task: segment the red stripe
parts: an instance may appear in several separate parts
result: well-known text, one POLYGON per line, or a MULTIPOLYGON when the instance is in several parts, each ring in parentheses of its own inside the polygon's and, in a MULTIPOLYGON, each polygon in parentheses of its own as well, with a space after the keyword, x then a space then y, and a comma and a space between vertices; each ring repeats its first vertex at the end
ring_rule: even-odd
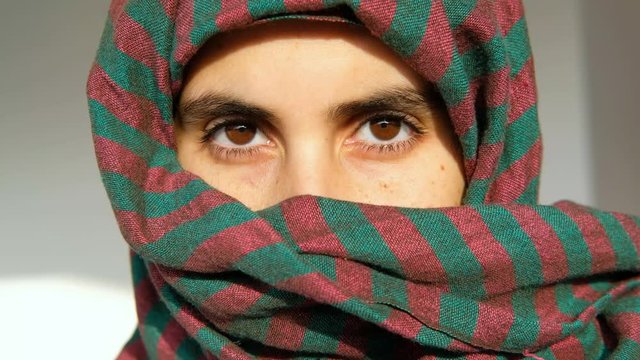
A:
POLYGON ((407 339, 414 339, 418 334, 422 328, 422 323, 418 321, 411 315, 403 311, 392 309, 385 321, 380 324, 380 326, 407 339))
POLYGON ((513 311, 510 294, 497 297, 485 302, 478 302, 478 311, 479 309, 477 324, 473 335, 474 343, 479 343, 488 348, 500 348, 509 333, 515 317, 513 311))
POLYGON ((427 21, 427 30, 422 39, 420 44, 408 60, 426 79, 434 83, 439 81, 443 76, 451 64, 453 53, 455 47, 452 35, 444 8, 441 0, 432 0, 429 17, 427 21))
POLYGON ((547 346, 550 342, 555 341, 562 336, 562 324, 570 322, 574 320, 560 311, 558 306, 554 287, 543 287, 535 292, 534 304, 536 312, 539 318, 540 331, 537 339, 532 348, 543 346, 547 346))
POLYGON ((231 324, 233 320, 247 313, 250 308, 268 291, 268 285, 258 282, 254 287, 247 284, 237 283, 232 284, 228 287, 214 294, 206 300, 199 306, 200 312, 202 314, 219 328, 225 328, 231 324))
POLYGON ((163 360, 172 360, 176 358, 176 352, 183 341, 187 338, 187 334, 185 331, 175 319, 171 319, 162 332, 157 344, 157 351, 158 359, 163 360))
POLYGON ((311 312, 294 308, 278 314, 272 317, 263 343, 266 345, 271 345, 275 347, 296 351, 300 349, 302 345, 307 327, 311 319, 311 312))
POLYGON ((545 221, 535 209, 529 206, 523 206, 515 205, 506 205, 505 207, 517 221, 521 229, 528 235, 541 259, 543 277, 545 283, 551 283, 566 277, 569 273, 567 256, 562 243, 554 229, 545 221))
POLYGON ((347 251, 334 232, 330 229, 325 220, 321 210, 316 200, 310 196, 298 196, 284 200, 280 205, 282 214, 291 235, 293 239, 304 253, 315 254, 322 254, 341 258, 345 258, 349 256, 347 251))
POLYGON ((191 337, 195 337, 198 332, 204 328, 208 325, 200 319, 201 314, 194 308, 190 306, 183 307, 175 314, 174 319, 180 323, 183 329, 185 329, 191 337))
POLYGON ((341 303, 348 300, 348 296, 344 294, 342 290, 324 276, 318 273, 308 273, 301 275, 292 277, 276 284, 277 288, 295 293, 320 303, 327 304, 334 304, 341 303))
POLYGON ((114 24, 116 23, 118 18, 120 17, 124 10, 125 5, 130 1, 128 0, 112 0, 109 9, 109 16, 111 20, 114 24))
POLYGON ((589 213, 588 209, 571 203, 567 201, 560 201, 554 205, 562 211, 574 221, 580 230, 582 237, 588 248, 592 259, 592 273, 597 274, 604 273, 616 269, 616 257, 615 252, 605 230, 597 219, 589 213))
POLYGON ((506 36, 506 35, 511 29, 513 25, 521 19, 524 15, 524 9, 521 0, 502 0, 504 1, 493 2, 494 6, 493 12, 495 12, 501 31, 502 36, 506 36))
POLYGON ((523 67, 510 83, 511 99, 511 105, 508 116, 508 124, 510 124, 521 117, 524 113, 533 107, 537 102, 537 97, 534 73, 533 59, 531 57, 524 65, 523 67))
POLYGON ((435 286, 430 286, 427 284, 418 284, 410 282, 406 285, 407 291, 407 297, 411 313, 427 326, 433 329, 439 329, 440 298, 443 293, 448 291, 435 286))
POLYGON ((110 113, 124 123, 136 129, 169 148, 175 149, 173 141, 173 128, 171 124, 166 124, 162 118, 161 114, 155 103, 148 99, 130 93, 122 88, 108 76, 108 75, 99 65, 94 63, 90 72, 87 87, 87 91, 88 97, 97 101, 103 105, 110 113))
POLYGON ((511 291, 516 288, 516 284, 515 273, 511 257, 486 225, 481 215, 474 209, 470 207, 456 207, 452 208, 447 208, 444 212, 458 229, 465 242, 476 258, 482 267, 484 275, 484 286, 488 296, 511 291))
POLYGON ((336 280, 337 286, 344 291, 365 301, 373 301, 373 296, 371 274, 371 269, 363 264, 343 258, 335 258, 336 280))
POLYGON ((613 328, 619 339, 627 339, 632 340, 639 344, 640 344, 640 326, 637 324, 640 324, 640 313, 627 312, 625 313, 621 313, 608 318, 608 324, 613 328))
POLYGON ((339 342, 335 352, 336 356, 340 356, 349 359, 362 359, 366 358, 365 350, 367 347, 369 340, 367 336, 368 332, 373 328, 371 324, 366 322, 355 316, 348 315, 343 328, 341 339, 348 339, 348 341, 343 340, 339 342))
POLYGON ((125 346, 117 356, 115 360, 132 360, 147 359, 148 357, 147 353, 141 338, 139 338, 135 341, 125 346))
POLYGON ((215 20, 217 27, 223 31, 229 30, 249 23, 253 20, 248 8, 247 0, 221 0, 221 10, 215 20))
POLYGON ((463 54, 482 43, 492 40, 497 33, 496 24, 491 21, 494 15, 491 8, 491 4, 486 0, 479 0, 474 8, 465 19, 458 28, 454 29, 454 37, 458 52, 463 54))
POLYGON ((287 12, 295 12, 308 11, 319 10, 324 8, 324 4, 323 0, 284 0, 284 4, 287 12))
POLYGON ((481 179, 488 179, 494 174, 498 161, 497 161, 503 153, 504 148, 504 144, 501 140, 500 142, 493 144, 487 144, 483 143, 479 145, 478 154, 480 157, 475 168, 474 179, 480 180, 481 179))
POLYGON ((161 92, 167 95, 171 95, 169 73, 169 63, 158 52, 152 39, 144 28, 127 14, 123 13, 118 19, 118 23, 114 28, 113 40, 116 47, 128 55, 132 58, 148 67, 154 73, 156 82, 161 92))
MULTIPOLYGON (((197 48, 191 41, 191 36, 194 26, 194 4, 193 0, 170 0, 163 3, 168 17, 174 20, 176 33, 175 35, 176 45, 173 55, 174 61, 184 66, 196 52, 197 48)), ((173 93, 175 94, 179 89, 172 84, 173 93)))
POLYGON ((542 147, 540 138, 539 137, 524 156, 514 162, 501 174, 497 178, 491 185, 486 197, 485 202, 492 203, 511 203, 518 199, 526 189, 530 182, 539 172, 541 157, 542 147))
POLYGON ((173 192, 180 189, 192 181, 201 180, 197 177, 189 172, 183 171, 176 173, 171 173, 163 167, 158 167, 148 168, 147 163, 144 159, 138 156, 126 147, 105 137, 94 135, 94 142, 96 149, 101 155, 97 159, 100 170, 104 172, 111 172, 123 175, 141 188, 146 192, 163 193, 173 192))
POLYGON ((134 211, 116 210, 115 214, 121 227, 123 234, 130 245, 135 248, 155 242, 166 234, 182 224, 198 219, 215 208, 221 205, 232 202, 232 199, 217 190, 211 189, 203 192, 196 196, 192 201, 187 204, 164 216, 152 218, 148 218, 144 215, 134 211))
POLYGON ((400 263, 405 278, 413 281, 444 282, 447 278, 447 274, 428 241, 420 233, 413 222, 393 207, 385 207, 362 204, 358 206, 378 232, 400 263))
POLYGON ((575 335, 572 335, 559 342, 553 344, 550 348, 556 359, 569 360, 585 360, 585 351, 580 341, 576 337, 575 335))
POLYGON ((579 284, 571 284, 572 293, 575 298, 583 300, 590 303, 593 303, 604 295, 602 292, 597 291, 589 284, 583 284, 577 283, 579 284))
POLYGON ((373 34, 379 37, 383 35, 389 28, 393 20, 397 6, 397 1, 389 0, 382 0, 378 1, 374 0, 362 0, 357 11, 358 18, 360 19, 373 34))
POLYGON ((262 219, 254 219, 239 225, 226 228, 202 243, 200 246, 195 249, 189 258, 181 268, 188 271, 209 272, 216 272, 225 271, 231 269, 233 264, 247 254, 258 249, 277 243, 281 241, 279 234, 269 225, 262 219))

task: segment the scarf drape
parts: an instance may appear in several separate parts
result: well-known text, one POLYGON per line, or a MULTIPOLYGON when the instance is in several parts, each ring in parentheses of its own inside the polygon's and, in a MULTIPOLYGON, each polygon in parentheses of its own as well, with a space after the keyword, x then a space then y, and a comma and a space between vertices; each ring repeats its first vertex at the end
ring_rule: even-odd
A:
POLYGON ((532 59, 521 2, 510 0, 487 1, 253 0, 113 0, 87 86, 94 142, 100 172, 121 231, 129 246, 139 325, 119 355, 120 359, 382 358, 551 359, 640 359, 640 218, 563 201, 547 206, 537 204, 541 149, 532 59), (316 16, 323 9, 347 11, 440 91, 463 151, 467 191, 460 207, 421 209, 371 205, 308 195, 297 196, 256 213, 182 168, 177 160, 172 127, 174 101, 180 90, 184 67, 202 45, 214 34, 274 18, 316 16))

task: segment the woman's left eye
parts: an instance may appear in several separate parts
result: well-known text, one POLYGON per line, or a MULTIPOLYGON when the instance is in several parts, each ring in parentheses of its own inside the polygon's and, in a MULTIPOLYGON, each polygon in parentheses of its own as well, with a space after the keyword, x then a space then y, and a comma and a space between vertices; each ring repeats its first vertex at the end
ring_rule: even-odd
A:
POLYGON ((409 139, 414 131, 400 116, 394 115, 385 115, 381 116, 377 116, 365 122, 358 130, 355 135, 361 140, 371 143, 380 143, 382 144, 403 141, 409 139))

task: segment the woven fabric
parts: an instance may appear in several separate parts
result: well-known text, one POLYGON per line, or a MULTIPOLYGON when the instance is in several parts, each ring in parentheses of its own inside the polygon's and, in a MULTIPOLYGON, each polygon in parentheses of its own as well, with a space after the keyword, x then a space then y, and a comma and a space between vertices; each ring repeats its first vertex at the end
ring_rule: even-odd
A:
POLYGON ((640 218, 615 212, 602 211, 565 201, 545 206, 537 203, 541 151, 533 67, 522 6, 519 1, 421 0, 308 0, 113 0, 87 86, 95 147, 101 175, 123 236, 129 245, 139 325, 118 359, 306 358, 447 359, 640 359, 640 218), (172 127, 172 111, 186 63, 212 35, 276 17, 310 16, 323 9, 345 9, 427 80, 435 84, 443 98, 463 151, 467 191, 460 207, 421 209, 370 205, 307 195, 296 196, 257 213, 181 168, 177 160, 172 127))

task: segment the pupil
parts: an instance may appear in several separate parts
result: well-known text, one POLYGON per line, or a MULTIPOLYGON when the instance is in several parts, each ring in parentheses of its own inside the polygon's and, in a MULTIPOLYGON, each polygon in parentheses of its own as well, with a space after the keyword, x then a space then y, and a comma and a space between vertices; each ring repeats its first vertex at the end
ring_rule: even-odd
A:
POLYGON ((371 121, 369 126, 371 131, 374 136, 380 140, 390 140, 397 136, 400 131, 401 121, 397 119, 385 119, 387 118, 375 121, 371 121))
POLYGON ((225 132, 229 140, 233 143, 237 145, 243 145, 249 143, 254 137, 256 133, 256 129, 255 126, 243 124, 238 124, 234 125, 230 125, 225 127, 225 132))

